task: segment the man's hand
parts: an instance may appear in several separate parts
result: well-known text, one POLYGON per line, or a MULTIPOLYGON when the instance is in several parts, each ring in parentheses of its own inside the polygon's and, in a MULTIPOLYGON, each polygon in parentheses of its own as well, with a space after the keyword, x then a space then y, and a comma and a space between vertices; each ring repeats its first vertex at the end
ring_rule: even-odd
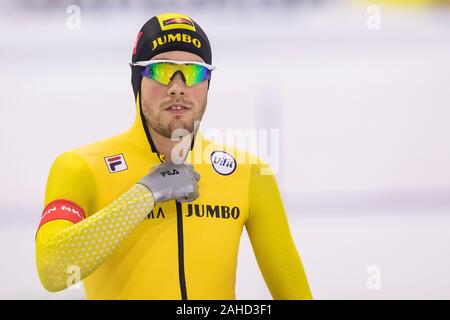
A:
POLYGON ((153 167, 149 174, 142 178, 138 183, 145 185, 153 194, 155 204, 165 201, 174 199, 182 202, 189 201, 187 202, 194 201, 199 196, 198 187, 198 183, 200 176, 193 168, 193 166, 189 164, 183 164, 163 163, 154 167, 153 167))

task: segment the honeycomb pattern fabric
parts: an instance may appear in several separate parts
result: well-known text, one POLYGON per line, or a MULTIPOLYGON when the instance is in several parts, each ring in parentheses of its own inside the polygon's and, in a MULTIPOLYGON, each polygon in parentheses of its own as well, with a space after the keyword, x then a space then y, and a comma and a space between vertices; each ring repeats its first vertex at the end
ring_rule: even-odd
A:
MULTIPOLYGON (((132 231, 136 226, 140 224, 152 209, 154 205, 153 195, 144 185, 136 184, 104 208, 81 222, 75 224, 65 221, 64 227, 59 230, 40 228, 39 233, 51 231, 51 236, 38 235, 36 242, 36 262, 40 280, 46 289, 53 292, 62 290, 86 277, 100 266, 132 231), (73 270, 79 270, 79 277, 75 277, 76 281, 71 277, 73 270)), ((62 220, 55 220, 47 223, 60 222, 62 220)))

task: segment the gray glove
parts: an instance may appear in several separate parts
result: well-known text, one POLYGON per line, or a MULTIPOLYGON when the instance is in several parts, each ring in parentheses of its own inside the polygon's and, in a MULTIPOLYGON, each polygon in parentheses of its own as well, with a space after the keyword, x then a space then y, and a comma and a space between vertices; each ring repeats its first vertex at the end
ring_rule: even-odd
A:
POLYGON ((193 168, 192 164, 184 164, 162 163, 152 168, 149 174, 143 177, 138 183, 139 183, 147 187, 152 193, 156 204, 168 200, 177 200, 181 202, 187 202, 194 201, 199 196, 198 187, 198 183, 200 176, 193 168))

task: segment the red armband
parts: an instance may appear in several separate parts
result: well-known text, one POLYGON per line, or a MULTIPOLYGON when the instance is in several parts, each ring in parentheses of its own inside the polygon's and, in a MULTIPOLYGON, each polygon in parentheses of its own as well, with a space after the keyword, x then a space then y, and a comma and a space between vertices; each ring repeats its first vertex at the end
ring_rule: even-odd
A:
POLYGON ((67 220, 73 222, 74 224, 79 222, 85 219, 85 214, 83 210, 80 206, 73 202, 68 200, 62 199, 57 200, 53 201, 48 204, 43 211, 38 229, 44 224, 48 222, 53 220, 60 219, 67 220))

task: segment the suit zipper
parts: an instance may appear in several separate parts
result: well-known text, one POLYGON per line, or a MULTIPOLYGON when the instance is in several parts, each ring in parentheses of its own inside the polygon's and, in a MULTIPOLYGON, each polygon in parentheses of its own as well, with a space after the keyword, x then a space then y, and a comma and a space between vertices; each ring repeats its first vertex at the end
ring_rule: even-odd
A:
POLYGON ((183 231, 182 208, 181 202, 176 201, 177 220, 178 242, 178 252, 179 274, 179 279, 181 292, 182 300, 188 300, 187 295, 185 275, 184 262, 184 254, 183 231))
MULTIPOLYGON (((178 247, 178 252, 179 274, 179 278, 181 294, 182 300, 187 300, 187 294, 185 277, 184 260, 184 254, 183 231, 182 208, 181 203, 175 201, 176 205, 177 217, 177 225, 178 247)), ((151 151, 156 153, 161 163, 165 162, 161 158, 159 153, 156 148, 146 125, 145 119, 143 115, 142 106, 141 96, 139 92, 139 100, 140 114, 143 127, 145 133, 148 141, 150 145, 151 151)), ((191 145, 191 150, 194 142, 194 138, 191 145)))

